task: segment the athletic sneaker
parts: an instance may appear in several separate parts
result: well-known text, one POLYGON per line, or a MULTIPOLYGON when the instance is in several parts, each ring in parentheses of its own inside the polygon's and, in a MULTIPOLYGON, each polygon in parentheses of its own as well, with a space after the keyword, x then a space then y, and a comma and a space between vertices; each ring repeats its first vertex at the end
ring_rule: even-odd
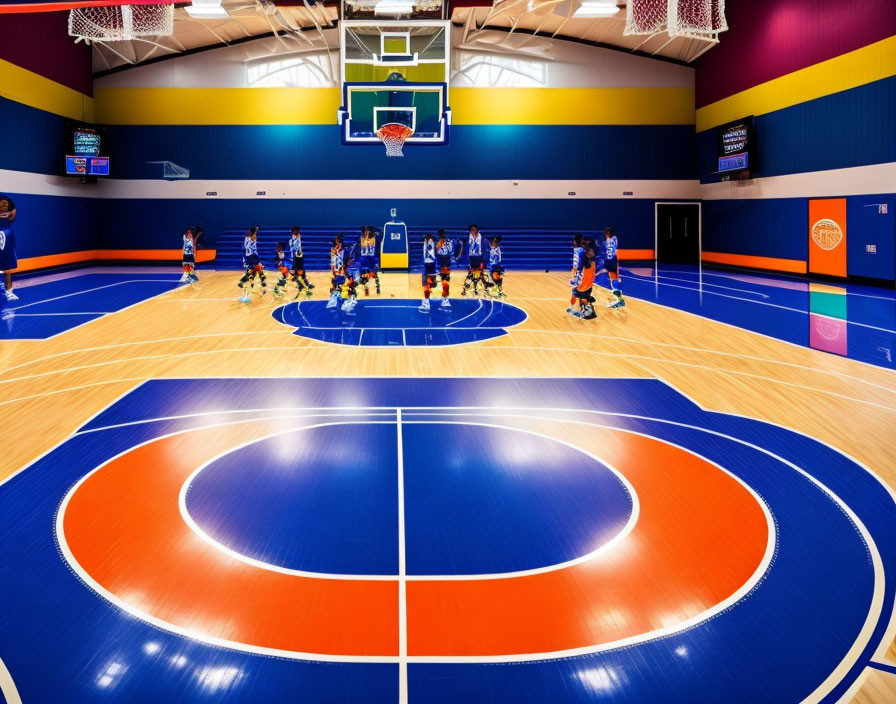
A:
POLYGON ((348 298, 343 304, 341 308, 342 311, 348 313, 352 313, 357 305, 357 299, 353 298, 348 298))
POLYGON ((327 309, 331 309, 337 307, 339 304, 339 299, 338 295, 334 294, 330 298, 326 306, 327 309))
POLYGON ((186 272, 184 272, 181 277, 179 281, 179 283, 187 283, 191 280, 186 272))
POLYGON ((4 289, 4 294, 7 301, 15 301, 20 299, 12 290, 8 289, 4 289))
POLYGON ((451 305, 448 298, 443 298, 441 302, 440 307, 442 309, 450 309, 451 305))
POLYGON ((248 295, 244 294, 239 298, 239 302, 244 303, 248 303, 250 302, 250 298, 248 295))
POLYGON ((430 299, 424 299, 421 304, 418 308, 419 311, 427 313, 430 312, 430 299))
POLYGON ((626 305, 624 300, 620 296, 617 301, 613 303, 608 305, 608 309, 609 308, 613 309, 623 307, 626 305))

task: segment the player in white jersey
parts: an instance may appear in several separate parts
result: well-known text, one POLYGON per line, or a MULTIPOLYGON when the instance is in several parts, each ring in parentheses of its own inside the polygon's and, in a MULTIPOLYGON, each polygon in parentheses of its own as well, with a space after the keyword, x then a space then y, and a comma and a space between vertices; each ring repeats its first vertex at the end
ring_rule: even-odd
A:
POLYGON ((195 252, 196 248, 195 237, 195 233, 193 227, 187 227, 182 238, 182 261, 183 273, 179 283, 188 283, 193 284, 198 282, 198 276, 195 275, 195 252))
POLYGON ((18 264, 15 242, 15 232, 13 227, 17 214, 17 209, 12 199, 5 195, 0 195, 0 277, 5 273, 5 283, 0 279, 0 293, 9 301, 18 300, 18 296, 13 293, 11 271, 17 268, 18 264))
POLYGON ((246 270, 238 285, 244 291, 239 301, 249 303, 249 292, 254 286, 256 280, 260 281, 262 296, 266 294, 266 276, 258 252, 257 234, 259 230, 258 226, 253 226, 248 230, 244 239, 243 250, 244 255, 243 262, 246 270))
POLYGON ((422 312, 430 312, 430 300, 432 289, 436 285, 437 270, 436 266, 437 262, 436 245, 432 233, 425 233, 422 248, 424 270, 422 276, 422 281, 424 298, 418 309, 422 312))
POLYGON ((473 224, 469 226, 469 234, 467 248, 469 259, 469 266, 468 273, 463 286, 462 295, 466 295, 467 290, 472 286, 474 295, 478 294, 478 285, 483 279, 484 264, 483 257, 483 238, 479 230, 478 225, 473 224))
POLYGON ((486 295, 492 295, 492 290, 494 287, 494 294, 501 298, 507 297, 503 290, 503 281, 504 271, 502 253, 500 246, 502 239, 501 235, 495 235, 490 238, 490 245, 488 253, 488 276, 484 279, 486 295))
POLYGON ((304 257, 300 231, 299 227, 295 226, 291 228, 291 235, 288 243, 291 262, 291 268, 292 278, 297 287, 296 299, 303 291, 307 297, 311 297, 314 285, 309 282, 305 270, 304 257))
POLYGON ((584 238, 582 234, 574 234, 571 278, 568 282, 572 288, 572 293, 570 301, 570 305, 567 309, 567 313, 576 314, 575 306, 579 300, 577 293, 582 278, 585 261, 584 238))
POLYGON ((450 309, 451 305, 449 300, 451 268, 462 251, 462 245, 453 239, 449 238, 445 230, 440 228, 435 242, 436 264, 436 268, 440 277, 442 286, 442 301, 440 306, 442 310, 450 309))
POLYGON ((604 268, 607 272, 610 280, 611 290, 618 300, 611 304, 607 307, 616 308, 625 306, 625 302, 622 296, 621 286, 621 282, 618 271, 618 240, 614 227, 607 227, 604 229, 605 241, 605 259, 604 268))

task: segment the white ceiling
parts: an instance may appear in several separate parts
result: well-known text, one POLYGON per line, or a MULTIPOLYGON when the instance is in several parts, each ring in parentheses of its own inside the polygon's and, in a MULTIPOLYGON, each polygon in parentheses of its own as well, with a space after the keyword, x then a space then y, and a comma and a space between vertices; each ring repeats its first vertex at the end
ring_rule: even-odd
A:
MULTIPOLYGON (((466 47, 480 46, 484 49, 537 54, 544 43, 535 37, 573 39, 585 43, 615 47, 625 50, 686 62, 691 61, 713 45, 705 41, 682 38, 670 39, 666 33, 649 36, 624 34, 625 10, 610 18, 574 18, 573 14, 580 4, 579 0, 498 0, 490 7, 454 7, 451 18, 453 23, 463 27, 463 43, 466 47)), ((224 0, 223 4, 230 14, 228 19, 200 20, 190 18, 182 7, 174 9, 174 33, 169 36, 105 43, 94 43, 94 71, 100 72, 207 47, 215 47, 275 32, 273 51, 292 52, 330 43, 321 30, 334 27, 338 19, 338 8, 304 0, 304 5, 277 6, 266 0, 224 0)))

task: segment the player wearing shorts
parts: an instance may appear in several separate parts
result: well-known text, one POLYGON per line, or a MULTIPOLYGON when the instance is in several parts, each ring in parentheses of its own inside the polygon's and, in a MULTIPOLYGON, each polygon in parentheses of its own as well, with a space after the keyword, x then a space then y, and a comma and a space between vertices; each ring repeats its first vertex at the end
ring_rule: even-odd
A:
POLYGON ((378 275, 378 269, 376 256, 377 242, 374 226, 363 226, 361 229, 361 237, 359 242, 360 256, 360 269, 365 295, 369 295, 369 283, 372 278, 374 280, 376 293, 380 294, 380 281, 378 275))
POLYGON ((356 243, 346 251, 344 261, 344 267, 346 279, 345 286, 345 294, 346 299, 341 308, 342 312, 352 313, 357 304, 357 287, 362 281, 361 266, 359 253, 360 249, 360 244, 356 243))
POLYGON ((195 275, 195 255, 196 247, 195 232, 192 227, 188 227, 183 234, 182 243, 182 261, 183 273, 179 283, 188 283, 193 284, 198 282, 198 276, 195 275))
POLYGON ((288 279, 290 272, 290 264, 286 250, 286 243, 277 241, 275 253, 275 264, 280 276, 274 288, 273 292, 274 296, 282 297, 288 285, 288 279))
POLYGON ((435 243, 436 269, 441 280, 442 290, 442 301, 439 307, 444 310, 451 307, 449 299, 450 287, 450 280, 452 264, 455 263, 462 247, 452 239, 450 239, 443 228, 438 231, 438 237, 435 243))
POLYGON ((17 258, 15 244, 15 233, 13 227, 17 214, 16 207, 12 199, 4 195, 0 195, 0 275, 5 274, 5 283, 0 279, 0 291, 8 301, 18 300, 18 296, 13 293, 11 271, 17 268, 17 258))
POLYGON ((607 307, 616 308, 625 306, 625 302, 622 296, 621 286, 621 282, 618 271, 618 240, 614 227, 607 227, 604 229, 605 243, 605 260, 604 267, 608 273, 612 293, 616 296, 617 300, 607 307))
POLYGON ((567 309, 567 313, 575 313, 574 307, 578 300, 576 293, 579 284, 581 280, 584 263, 584 237, 580 234, 575 234, 573 241, 573 248, 571 278, 569 282, 572 288, 570 305, 567 309))
POLYGON ((502 239, 501 235, 495 235, 490 238, 490 245, 488 255, 488 276, 484 282, 486 287, 485 292, 488 295, 492 295, 492 288, 498 297, 507 297, 503 290, 503 277, 505 272, 502 262, 502 252, 500 246, 502 239))
POLYGON ((478 295, 477 287, 480 282, 484 281, 482 276, 484 268, 483 253, 483 239, 477 224, 469 225, 469 234, 467 248, 469 259, 469 267, 462 291, 462 295, 466 295, 467 290, 472 286, 474 295, 478 295))
POLYGON ((592 294, 596 270, 596 254, 593 245, 589 243, 581 256, 582 268, 581 275, 573 293, 581 308, 577 313, 574 309, 569 309, 572 315, 585 319, 592 319, 597 317, 594 308, 595 299, 592 294))
POLYGON ((422 312, 430 312, 430 300, 432 289, 436 285, 437 269, 437 264, 436 245, 432 233, 425 233, 422 247, 424 270, 422 276, 422 281, 424 298, 418 309, 422 312))
POLYGON ((256 280, 261 282, 261 296, 266 295, 266 277, 258 252, 257 235, 259 230, 258 226, 252 226, 247 232, 244 242, 244 255, 243 262, 246 270, 238 285, 244 291, 239 301, 249 303, 249 292, 254 286, 256 280))
POLYGON ((333 241, 330 254, 331 282, 330 295, 326 308, 331 309, 337 307, 340 298, 346 286, 345 263, 345 251, 343 245, 343 235, 339 233, 333 241))
POLYGON ((306 276, 303 250, 300 231, 299 227, 295 226, 291 228, 291 236, 288 244, 291 261, 291 270, 292 278, 297 287, 296 299, 303 291, 307 297, 311 297, 314 285, 309 282, 306 276))

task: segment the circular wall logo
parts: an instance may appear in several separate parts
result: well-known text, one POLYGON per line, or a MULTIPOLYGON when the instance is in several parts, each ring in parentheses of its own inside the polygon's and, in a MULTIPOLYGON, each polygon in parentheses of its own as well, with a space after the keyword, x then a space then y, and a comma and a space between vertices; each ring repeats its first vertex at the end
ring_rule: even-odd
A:
POLYGON ((831 219, 825 218, 819 220, 813 224, 811 232, 812 239, 821 248, 825 250, 833 250, 840 244, 843 239, 843 233, 841 228, 837 222, 831 219))

